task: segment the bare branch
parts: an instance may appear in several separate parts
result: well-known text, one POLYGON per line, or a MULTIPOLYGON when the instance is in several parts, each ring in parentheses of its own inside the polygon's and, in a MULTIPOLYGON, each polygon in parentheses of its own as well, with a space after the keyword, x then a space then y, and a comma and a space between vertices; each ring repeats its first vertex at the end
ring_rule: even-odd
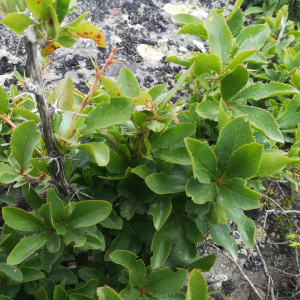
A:
POLYGON ((48 152, 48 156, 53 159, 52 164, 53 173, 55 181, 58 183, 64 192, 69 195, 73 193, 73 189, 67 180, 65 175, 64 168, 64 160, 59 156, 61 156, 59 151, 56 147, 55 141, 55 137, 52 128, 52 114, 49 108, 47 100, 45 94, 43 82, 42 77, 42 70, 41 61, 40 50, 38 46, 35 31, 35 25, 30 25, 24 32, 24 41, 27 54, 27 66, 33 88, 29 92, 34 94, 37 106, 42 123, 45 145, 48 152))
POLYGON ((275 298, 273 286, 273 282, 272 278, 269 273, 268 270, 266 263, 260 251, 259 246, 257 242, 255 242, 255 246, 258 254, 262 262, 265 276, 268 283, 267 286, 266 294, 266 298, 264 299, 268 299, 269 292, 272 300, 275 300, 275 298))

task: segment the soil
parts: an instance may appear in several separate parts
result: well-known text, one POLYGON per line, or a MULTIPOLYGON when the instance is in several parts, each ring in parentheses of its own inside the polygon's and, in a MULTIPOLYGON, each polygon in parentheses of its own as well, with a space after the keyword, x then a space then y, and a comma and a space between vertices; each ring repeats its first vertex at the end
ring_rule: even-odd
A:
MULTIPOLYGON (((125 59, 122 63, 111 65, 104 75, 109 78, 117 78, 119 71, 124 64, 135 74, 142 88, 148 89, 155 85, 167 82, 170 88, 175 84, 174 76, 182 70, 180 66, 166 62, 165 57, 176 54, 182 56, 192 51, 206 51, 207 43, 197 38, 186 35, 176 35, 178 26, 171 21, 172 5, 181 6, 180 10, 184 10, 204 19, 212 7, 225 8, 225 15, 232 9, 234 1, 221 0, 217 1, 203 0, 189 0, 184 2, 171 0, 82 0, 77 3, 75 11, 68 17, 67 22, 76 18, 85 12, 89 12, 87 19, 101 30, 105 35, 107 47, 103 48, 97 47, 94 42, 86 39, 80 39, 71 49, 65 48, 58 49, 51 56, 53 64, 45 69, 45 86, 50 89, 54 88, 60 80, 67 76, 71 77, 77 89, 85 93, 89 92, 86 83, 94 73, 91 57, 100 67, 109 56, 112 45, 116 45, 121 48, 117 53, 116 58, 125 59), (138 51, 144 47, 149 47, 147 52, 138 51)), ((218 255, 217 261, 213 268, 210 276, 206 275, 211 289, 220 286, 220 291, 210 296, 214 299, 222 299, 237 300, 256 299, 249 285, 243 278, 238 269, 225 255, 210 246, 211 242, 208 236, 207 242, 199 245, 199 254, 204 255, 214 253, 218 255)), ((289 272, 297 274, 294 249, 284 244, 272 244, 278 242, 282 242, 288 230, 280 226, 272 215, 268 218, 266 239, 261 235, 265 213, 265 208, 246 212, 247 216, 253 219, 257 228, 256 238, 261 244, 261 251, 268 265, 289 272)), ((7 30, 0 23, 0 42, 2 46, 0 50, 0 85, 9 90, 10 85, 18 83, 12 74, 15 69, 23 76, 26 57, 23 43, 15 57, 19 39, 19 35, 7 30)), ((256 286, 263 298, 266 281, 261 262, 255 250, 246 248, 242 242, 236 227, 232 222, 232 235, 237 239, 239 251, 238 264, 249 278, 256 286)), ((296 299, 298 283, 295 277, 285 275, 277 271, 270 271, 274 281, 274 288, 277 299, 296 299)), ((15 196, 18 201, 18 208, 29 209, 19 189, 11 188, 9 193, 15 196)), ((297 220, 294 220, 294 230, 299 232, 297 220)), ((299 194, 294 193, 294 197, 299 201, 299 194)), ((287 187, 287 193, 291 194, 290 187, 287 187)), ((281 191, 277 190, 275 194, 279 196, 281 191)), ((251 20, 244 20, 247 25, 251 20)))

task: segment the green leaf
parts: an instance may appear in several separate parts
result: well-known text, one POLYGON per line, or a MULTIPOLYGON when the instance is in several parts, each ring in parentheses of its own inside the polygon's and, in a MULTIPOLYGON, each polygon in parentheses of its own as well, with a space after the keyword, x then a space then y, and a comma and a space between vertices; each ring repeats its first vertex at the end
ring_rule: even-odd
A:
POLYGON ((140 92, 140 89, 139 84, 133 73, 128 69, 124 66, 123 66, 120 71, 117 81, 117 85, 121 92, 127 97, 131 98, 139 96, 140 92))
POLYGON ((121 265, 127 269, 129 273, 129 285, 134 288, 138 288, 144 286, 146 282, 146 276, 145 278, 146 269, 144 263, 142 259, 136 260, 138 256, 131 252, 127 251, 116 251, 111 254, 110 255, 111 260, 116 263, 121 265))
POLYGON ((193 71, 196 76, 199 76, 205 73, 206 73, 210 74, 211 72, 219 74, 221 73, 221 64, 220 57, 214 54, 199 53, 195 53, 190 60, 191 62, 195 62, 194 70, 193 71))
POLYGON ((61 247, 59 251, 55 253, 50 253, 47 248, 48 247, 44 247, 42 251, 41 258, 41 262, 43 267, 48 273, 51 272, 52 268, 52 265, 60 258, 63 253, 64 249, 64 247, 61 247))
POLYGON ((237 45, 240 47, 243 43, 251 38, 251 39, 256 40, 256 49, 260 49, 264 44, 270 33, 270 29, 267 26, 263 25, 250 25, 252 26, 245 27, 237 37, 236 40, 237 45))
POLYGON ((210 183, 210 181, 215 179, 218 174, 217 160, 215 155, 209 146, 208 143, 189 138, 185 138, 185 143, 187 147, 192 163, 193 170, 194 174, 194 178, 198 178, 201 183, 210 183))
POLYGON ((253 54, 258 51, 255 49, 251 50, 246 50, 242 51, 235 55, 231 62, 230 62, 226 68, 226 70, 233 70, 236 66, 244 61, 253 54))
POLYGON ((47 1, 38 1, 38 2, 35 0, 26 0, 28 7, 28 11, 33 13, 33 17, 36 19, 41 19, 47 21, 48 21, 48 17, 47 8, 48 4, 52 5, 53 1, 45 0, 47 1))
POLYGON ((156 230, 160 230, 163 225, 171 212, 172 208, 171 198, 167 196, 158 196, 157 198, 150 203, 150 206, 148 211, 148 215, 152 215, 153 217, 153 223, 156 229, 156 230))
POLYGON ((233 110, 234 115, 237 116, 243 115, 247 115, 249 119, 251 125, 257 129, 260 132, 271 139, 281 143, 285 143, 282 135, 279 129, 279 127, 275 119, 271 113, 264 109, 258 108, 259 107, 245 106, 235 106, 233 110))
POLYGON ((58 285, 56 285, 54 289, 53 296, 53 300, 66 300, 68 296, 67 293, 64 288, 58 285))
POLYGON ((189 67, 187 68, 191 67, 192 63, 192 62, 185 59, 180 59, 179 57, 175 56, 170 56, 166 58, 166 61, 171 62, 182 66, 189 67))
POLYGON ((60 244, 60 238, 56 231, 55 231, 50 234, 47 244, 47 248, 50 253, 55 253, 59 251, 61 245, 60 244))
POLYGON ((228 114, 227 111, 228 111, 226 106, 222 99, 221 99, 219 104, 218 119, 218 123, 219 133, 223 129, 225 125, 229 123, 231 119, 228 114))
POLYGON ((22 266, 20 269, 23 275, 23 279, 22 282, 28 282, 37 280, 41 279, 45 277, 44 273, 34 268, 30 267, 22 266))
POLYGON ((235 37, 239 34, 243 27, 243 14, 241 10, 239 9, 237 9, 234 13, 229 16, 229 18, 226 18, 226 22, 231 32, 233 37, 235 37))
MULTIPOLYGON (((84 19, 88 14, 88 12, 85 12, 73 21, 67 24, 66 27, 70 27, 77 28, 84 19)), ((72 3, 72 0, 71 1, 72 3)))
POLYGON ((165 123, 159 122, 155 120, 151 120, 147 125, 146 123, 147 128, 148 128, 155 132, 161 132, 165 127, 165 123))
POLYGON ((41 220, 32 213, 27 213, 23 210, 18 208, 10 207, 3 207, 2 211, 3 217, 7 225, 8 225, 12 228, 19 230, 25 231, 32 232, 42 229, 45 229, 45 226, 41 220))
POLYGON ((52 279, 55 283, 59 283, 63 281, 64 279, 66 282, 66 284, 77 284, 78 281, 76 277, 73 272, 69 269, 65 267, 61 266, 54 268, 48 275, 50 279, 52 279))
POLYGON ((199 230, 195 221, 187 217, 182 217, 181 222, 183 228, 188 239, 189 240, 194 243, 201 243, 204 241, 204 237, 203 233, 199 230))
POLYGON ((82 268, 79 270, 79 274, 82 279, 87 282, 92 279, 97 279, 100 287, 101 286, 104 285, 104 275, 98 271, 94 269, 88 268, 82 268))
POLYGON ((122 219, 118 217, 114 211, 113 209, 110 214, 107 218, 100 222, 100 226, 101 225, 104 227, 114 229, 122 229, 123 224, 122 219))
POLYGON ((237 65, 234 70, 224 77, 221 81, 221 92, 223 100, 226 101, 235 95, 247 84, 249 77, 248 71, 245 67, 241 65, 237 65))
POLYGON ((211 53, 215 54, 220 57, 224 66, 226 64, 230 56, 231 49, 232 45, 232 35, 224 19, 223 15, 218 13, 217 9, 212 9, 204 22, 204 26, 208 33, 209 46, 211 53))
POLYGON ((162 94, 166 89, 168 85, 167 83, 164 84, 155 86, 151 88, 148 92, 152 99, 152 101, 154 101, 155 102, 158 97, 162 95, 162 94))
POLYGON ((97 200, 89 200, 82 202, 76 203, 76 206, 69 219, 68 222, 72 228, 78 228, 91 226, 96 224, 102 221, 109 216, 112 210, 112 205, 108 202, 97 200))
POLYGON ((27 185, 23 185, 22 188, 22 192, 24 197, 28 203, 33 209, 36 213, 38 213, 40 208, 42 205, 48 203, 45 201, 47 200, 40 197, 40 196, 31 186, 27 185))
POLYGON ((225 224, 227 223, 226 216, 225 208, 218 202, 213 202, 210 208, 210 210, 206 215, 206 219, 211 223, 214 225, 218 225, 219 222, 225 224))
POLYGON ((29 25, 34 24, 33 20, 31 20, 29 16, 28 16, 23 13, 12 13, 7 16, 0 22, 15 32, 19 34, 23 34, 22 33, 29 25))
POLYGON ((97 291, 97 295, 99 298, 99 300, 122 300, 122 299, 114 290, 107 286, 96 289, 98 290, 97 291))
POLYGON ((109 103, 103 102, 99 105, 89 115, 85 120, 85 124, 87 125, 87 129, 90 130, 98 129, 107 127, 115 124, 119 124, 125 122, 129 120, 132 114, 134 108, 134 104, 132 100, 127 98, 111 98, 109 103))
POLYGON ((83 144, 77 147, 77 148, 86 152, 92 156, 95 160, 99 167, 100 166, 105 166, 108 164, 109 160, 109 150, 107 146, 103 143, 92 142, 92 143, 83 144))
POLYGON ((230 254, 234 261, 237 261, 238 255, 238 250, 237 245, 235 239, 230 236, 229 234, 230 234, 231 229, 228 224, 224 224, 214 225, 208 222, 208 224, 211 236, 214 241, 218 244, 226 249, 230 254))
POLYGON ((285 99, 283 104, 280 109, 277 117, 277 121, 281 129, 292 129, 297 126, 300 121, 300 114, 298 111, 298 109, 300 105, 300 96, 296 95, 293 99, 289 99, 287 98, 285 99))
POLYGON ((6 296, 0 295, 0 300, 14 300, 11 298, 6 296))
POLYGON ((59 83, 50 96, 48 102, 53 103, 57 102, 57 108, 67 111, 69 111, 73 109, 74 103, 74 85, 70 77, 67 77, 62 80, 59 83))
POLYGON ((2 114, 6 114, 8 106, 9 100, 8 101, 8 96, 2 87, 0 87, 0 113, 2 114))
POLYGON ((11 136, 11 148, 12 154, 19 164, 24 172, 26 167, 29 163, 33 153, 34 148, 40 139, 40 135, 37 129, 36 124, 32 121, 28 121, 19 125, 13 132, 11 136))
POLYGON ((186 188, 186 192, 189 197, 192 197, 192 199, 195 203, 199 204, 203 204, 209 201, 213 202, 216 198, 217 193, 217 189, 215 184, 205 184, 201 183, 196 179, 191 178, 188 182, 186 188))
POLYGON ((153 255, 151 258, 151 265, 153 269, 157 269, 158 268, 164 263, 168 256, 170 251, 171 246, 173 243, 178 244, 179 242, 179 230, 178 225, 175 218, 169 218, 163 225, 155 234, 152 243, 151 250, 153 251, 153 255))
POLYGON ((13 281, 22 282, 23 280, 23 276, 20 270, 19 271, 16 267, 9 265, 8 265, 4 263, 0 263, 0 277, 4 277, 12 279, 13 281))
POLYGON ((184 13, 180 14, 172 15, 171 20, 179 25, 183 26, 184 25, 192 23, 196 24, 201 23, 203 23, 203 21, 197 17, 189 14, 185 14, 184 13))
POLYGON ((238 148, 246 144, 250 143, 255 142, 251 128, 251 127, 248 121, 246 121, 244 117, 240 117, 232 120, 226 125, 225 125, 220 134, 217 143, 215 147, 215 153, 217 157, 219 167, 223 173, 226 169, 227 164, 230 157, 238 148))
POLYGON ((58 19, 59 23, 63 23, 62 22, 67 14, 68 13, 69 3, 70 5, 70 0, 57 0, 55 1, 55 5, 54 7, 57 14, 58 19))
POLYGON ((53 221, 58 223, 62 221, 64 217, 64 205, 63 201, 59 198, 58 198, 54 189, 52 188, 51 188, 47 190, 47 202, 50 203, 51 203, 51 212, 53 221))
POLYGON ((38 235, 29 236, 24 238, 20 241, 9 255, 7 259, 7 264, 14 265, 21 263, 24 260, 33 253, 40 248, 46 243, 48 238, 48 234, 36 234, 38 235))
POLYGON ((238 99, 247 99, 260 100, 266 98, 295 94, 299 93, 299 91, 292 86, 283 83, 277 82, 272 82, 268 84, 264 84, 260 82, 257 82, 245 88, 234 97, 230 101, 234 101, 238 99))
POLYGON ((203 271, 204 272, 209 272, 216 260, 216 255, 210 255, 206 256, 194 261, 186 266, 185 268, 189 271, 191 271, 195 269, 199 269, 203 271))
POLYGON ((130 220, 133 216, 136 209, 141 205, 141 201, 137 199, 133 199, 131 200, 127 200, 123 202, 120 208, 120 215, 128 220, 130 220))
POLYGON ((263 145, 256 143, 251 143, 240 147, 233 153, 228 162, 226 173, 226 179, 240 178, 247 179, 254 177, 259 168, 263 151, 263 145))
POLYGON ((249 247, 253 248, 254 246, 254 240, 255 230, 256 228, 254 222, 249 218, 244 215, 243 211, 239 208, 236 208, 232 210, 226 210, 226 215, 230 220, 234 221, 237 225, 243 241, 246 246, 249 247))
POLYGON ((17 171, 13 168, 10 166, 6 164, 0 163, 0 182, 6 184, 8 184, 15 181, 15 180, 19 175, 17 171))
POLYGON ((195 269, 190 273, 189 278, 187 290, 186 300, 206 300, 207 298, 207 285, 205 279, 200 270, 195 269))
POLYGON ((189 136, 195 133, 196 128, 194 124, 188 123, 180 123, 182 124, 177 124, 167 129, 162 133, 161 133, 153 144, 152 147, 154 149, 166 149, 177 146, 178 145, 182 143, 185 137, 189 136))
POLYGON ((300 89, 300 75, 295 73, 296 74, 293 74, 289 77, 291 77, 291 82, 299 91, 300 89))
POLYGON ((245 10, 244 13, 245 16, 252 14, 262 13, 265 12, 265 9, 261 7, 253 7, 255 6, 251 7, 245 10))
POLYGON ((105 47, 105 38, 102 32, 96 27, 90 23, 86 22, 87 23, 81 23, 78 27, 74 28, 69 28, 68 31, 74 33, 78 37, 91 39, 100 47, 105 47))
POLYGON ((72 294, 69 296, 69 300, 93 300, 95 299, 84 295, 78 294, 72 294))
POLYGON ((125 172, 127 167, 126 165, 119 155, 115 152, 111 150, 110 149, 109 156, 109 162, 106 167, 108 171, 112 173, 116 173, 120 174, 125 172))
POLYGON ((49 299, 44 287, 40 287, 36 292, 34 295, 35 299, 38 300, 47 300, 49 299))
POLYGON ((18 115, 26 119, 27 120, 31 120, 35 122, 35 123, 39 123, 41 120, 39 116, 38 116, 34 113, 28 110, 21 108, 13 108, 12 111, 18 115))
POLYGON ((245 186, 246 182, 242 179, 232 179, 234 180, 225 181, 219 188, 218 202, 224 207, 228 209, 233 209, 237 207, 240 207, 246 210, 254 209, 262 207, 258 200, 261 196, 260 194, 250 189, 245 186))
POLYGON ((3 194, 1 195, 0 196, 0 204, 1 204, 5 203, 8 206, 15 206, 17 205, 17 201, 15 197, 12 195, 3 194))
POLYGON ((155 100, 154 104, 159 106, 159 111, 162 111, 165 107, 169 101, 176 93, 179 89, 186 79, 190 74, 193 68, 193 66, 191 66, 191 68, 186 71, 183 73, 182 73, 175 86, 168 92, 163 94, 155 100))
POLYGON ((73 46, 76 41, 75 39, 70 36, 60 36, 59 38, 58 36, 57 42, 63 46, 64 47, 69 48, 73 47, 73 46))
POLYGON ((49 40, 51 40, 56 41, 59 35, 59 29, 60 25, 59 24, 57 15, 55 10, 53 6, 52 5, 48 5, 47 8, 47 12, 49 20, 46 25, 47 31, 47 35, 49 40))
POLYGON ((177 33, 178 34, 187 34, 191 35, 196 36, 203 40, 207 40, 208 38, 207 31, 203 25, 204 24, 198 23, 199 24, 191 23, 183 26, 177 33))
POLYGON ((286 156, 276 153, 263 153, 261 162, 260 167, 256 175, 262 177, 268 177, 272 175, 274 175, 280 172, 284 169, 286 165, 293 163, 294 160, 286 156))
POLYGON ((89 297, 93 297, 95 293, 95 291, 98 285, 98 280, 96 279, 90 279, 86 284, 80 287, 77 287, 73 290, 69 290, 68 293, 69 295, 76 294, 84 295, 89 297))
POLYGON ((101 82, 105 90, 106 90, 110 97, 125 97, 125 95, 123 94, 115 83, 108 79, 103 76, 101 76, 101 82))
POLYGON ((124 230, 119 234, 117 236, 112 242, 110 246, 107 250, 105 254, 105 261, 110 261, 109 255, 114 251, 119 250, 128 250, 130 245, 131 239, 131 235, 128 229, 128 227, 126 228, 125 226, 125 230, 124 230))
MULTIPOLYGON (((185 206, 185 209, 187 213, 198 214, 207 214, 209 212, 211 205, 211 203, 209 202, 204 203, 206 204, 197 204, 192 201, 188 201, 185 206)), ((205 228, 204 232, 206 230, 205 228)), ((203 233, 202 229, 201 230, 203 233)))
POLYGON ((155 271, 150 275, 147 287, 148 290, 153 293, 157 293, 163 295, 169 295, 177 293, 182 287, 184 284, 186 280, 187 275, 187 271, 183 269, 178 269, 177 268, 176 273, 172 272, 170 268, 163 268, 165 269, 160 269, 155 271))
POLYGON ((196 106, 196 113, 201 117, 205 119, 212 119, 217 122, 218 116, 219 105, 216 102, 208 100, 204 100, 206 101, 203 101, 196 106))
POLYGON ((184 165, 190 165, 191 163, 190 157, 188 153, 187 148, 183 146, 183 147, 176 148, 163 150, 153 150, 152 153, 157 157, 163 160, 168 162, 173 163, 184 165))
POLYGON ((163 172, 157 174, 153 174, 147 177, 145 181, 148 187, 154 192, 158 194, 167 194, 180 192, 185 191, 185 186, 187 182, 188 178, 186 174, 182 172, 178 171, 177 172, 173 172, 169 174, 167 174, 163 172))
POLYGON ((175 246, 174 247, 174 253, 181 262, 187 263, 196 257, 197 253, 197 248, 195 243, 193 243, 186 237, 184 232, 181 226, 179 226, 179 243, 175 246))

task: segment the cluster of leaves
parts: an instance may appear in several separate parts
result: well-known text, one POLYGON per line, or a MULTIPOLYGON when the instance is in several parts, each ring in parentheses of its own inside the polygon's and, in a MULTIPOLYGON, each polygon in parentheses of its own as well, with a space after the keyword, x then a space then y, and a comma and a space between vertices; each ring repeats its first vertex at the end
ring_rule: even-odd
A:
POLYGON ((289 6, 289 19, 299 23, 300 19, 300 1, 298 0, 245 0, 242 6, 246 9, 243 15, 258 14, 257 19, 261 18, 263 16, 270 17, 278 11, 282 6, 287 5, 289 6))
POLYGON ((42 48, 41 52, 43 57, 46 57, 61 46, 71 48, 76 41, 76 38, 86 38, 94 40, 98 46, 105 47, 105 38, 101 31, 91 24, 86 22, 82 22, 88 13, 85 13, 73 21, 67 24, 62 26, 62 23, 66 15, 74 10, 76 4, 76 0, 38 0, 17 0, 9 1, 9 5, 6 0, 0 5, 5 14, 11 12, 0 22, 15 32, 20 34, 28 27, 34 24, 36 28, 36 33, 38 40, 42 41, 42 48), (23 12, 25 10, 32 14, 32 18, 23 12))
MULTIPOLYGON (((213 240, 227 250, 233 258, 237 260, 237 243, 231 236, 227 219, 236 223, 244 244, 253 248, 255 225, 242 211, 259 208, 263 179, 280 173, 293 183, 292 178, 283 170, 300 164, 299 91, 300 61, 297 52, 299 35, 289 20, 285 37, 278 43, 274 27, 278 19, 243 28, 243 15, 240 9, 241 1, 237 1, 233 10, 225 19, 221 11, 213 8, 204 22, 193 16, 182 14, 173 16, 173 20, 183 27, 177 33, 194 35, 209 42, 209 53, 193 53, 183 58, 171 56, 168 61, 185 66, 187 70, 175 76, 178 81, 172 89, 167 91, 167 84, 155 86, 149 90, 142 90, 130 69, 123 67, 116 81, 103 77, 104 69, 97 68, 87 96, 76 90, 70 77, 63 79, 53 91, 46 90, 49 106, 54 106, 52 125, 57 148, 65 158, 64 173, 74 188, 74 194, 64 195, 55 180, 45 144, 37 125, 42 120, 34 112, 36 105, 33 98, 26 91, 25 79, 16 74, 25 93, 19 94, 17 87, 11 85, 10 98, 0 87, 0 182, 4 185, 22 186, 22 192, 32 211, 28 212, 15 207, 17 201, 10 195, 1 195, 0 202, 8 205, 1 210, 5 221, 0 240, 0 299, 47 299, 51 300, 118 299, 210 299, 206 284, 200 270, 208 272, 216 260, 214 255, 199 257, 196 244, 203 242, 208 231, 213 240), (182 86, 187 94, 172 105, 168 103, 182 86), (191 272, 186 286, 187 272, 191 272)), ((40 11, 28 0, 28 8, 40 19, 35 31, 39 37, 40 27, 47 26, 52 15, 41 15, 47 11, 54 11, 58 4, 69 1, 41 1, 48 9, 40 11)), ((68 25, 68 32, 78 32, 79 24, 68 25)), ((113 63, 114 47, 105 67, 113 63)), ((288 15, 284 6, 277 16, 288 15)), ((45 40, 55 43, 60 41, 49 36, 45 40)), ((7 16, 2 22, 10 27, 7 16)), ((59 28, 59 35, 66 30, 59 28)))

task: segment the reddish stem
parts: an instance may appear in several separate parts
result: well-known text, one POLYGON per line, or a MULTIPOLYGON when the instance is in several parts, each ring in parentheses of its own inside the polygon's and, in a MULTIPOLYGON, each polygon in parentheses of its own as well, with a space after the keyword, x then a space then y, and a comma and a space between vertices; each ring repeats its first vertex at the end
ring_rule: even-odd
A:
MULTIPOLYGON (((104 65, 101 70, 97 69, 96 70, 94 81, 87 96, 86 97, 82 102, 77 112, 77 113, 81 113, 90 100, 91 98, 94 94, 96 92, 97 86, 101 77, 109 65, 113 63, 113 57, 117 50, 118 49, 114 46, 112 49, 109 57, 104 65)), ((71 123, 68 131, 66 135, 66 139, 70 139, 75 133, 74 127, 79 117, 78 115, 73 115, 71 123)))
POLYGON ((0 114, 0 118, 3 120, 12 127, 15 128, 16 128, 16 125, 13 124, 10 119, 7 118, 0 114))

